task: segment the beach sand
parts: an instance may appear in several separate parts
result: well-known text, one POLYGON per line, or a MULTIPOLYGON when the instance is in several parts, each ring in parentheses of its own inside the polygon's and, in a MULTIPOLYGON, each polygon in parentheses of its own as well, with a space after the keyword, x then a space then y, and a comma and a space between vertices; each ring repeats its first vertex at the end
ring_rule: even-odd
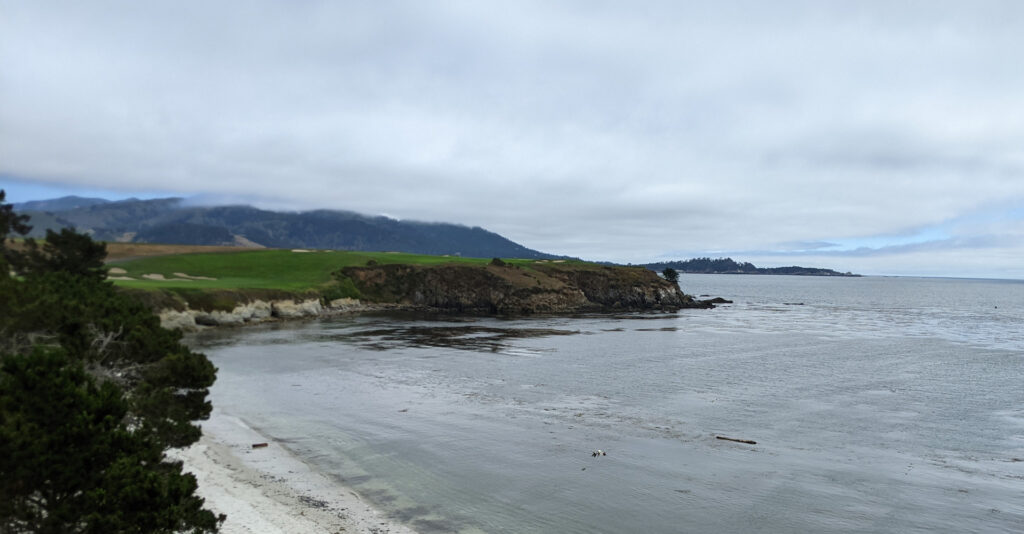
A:
POLYGON ((228 515, 220 531, 226 534, 245 533, 330 533, 415 534, 410 528, 390 521, 340 482, 314 470, 283 447, 255 431, 239 419, 215 410, 209 421, 203 422, 203 438, 188 449, 171 451, 168 456, 184 461, 184 470, 195 475, 199 484, 198 494, 206 499, 207 509, 228 515), (252 449, 254 443, 268 443, 267 447, 252 449))

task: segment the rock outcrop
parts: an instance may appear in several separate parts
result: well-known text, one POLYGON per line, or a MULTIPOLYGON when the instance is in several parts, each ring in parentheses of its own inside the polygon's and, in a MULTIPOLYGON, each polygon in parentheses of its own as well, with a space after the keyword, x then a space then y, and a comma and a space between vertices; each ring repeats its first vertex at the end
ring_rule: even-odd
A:
POLYGON ((450 264, 437 266, 391 264, 343 268, 336 275, 349 279, 365 298, 371 301, 419 306, 461 312, 498 314, 563 313, 601 311, 677 310, 681 308, 711 307, 681 292, 676 284, 666 281, 647 269, 599 266, 590 264, 559 264, 538 262, 525 266, 491 264, 484 266, 450 264))
POLYGON ((194 311, 195 321, 198 325, 210 326, 233 325, 240 325, 245 323, 264 320, 272 316, 273 303, 260 300, 256 300, 251 302, 239 304, 232 311, 202 311, 198 310, 194 311))
POLYGON ((280 318, 296 318, 316 316, 320 314, 323 309, 319 299, 311 299, 303 301, 285 300, 272 302, 271 315, 280 318))
POLYGON ((164 309, 157 313, 164 328, 186 331, 194 331, 204 326, 236 326, 276 319, 291 319, 317 316, 329 313, 341 313, 359 311, 365 306, 357 299, 337 299, 325 308, 316 298, 303 300, 290 299, 265 301, 256 299, 250 302, 239 303, 231 311, 191 309, 186 306, 185 310, 164 309))

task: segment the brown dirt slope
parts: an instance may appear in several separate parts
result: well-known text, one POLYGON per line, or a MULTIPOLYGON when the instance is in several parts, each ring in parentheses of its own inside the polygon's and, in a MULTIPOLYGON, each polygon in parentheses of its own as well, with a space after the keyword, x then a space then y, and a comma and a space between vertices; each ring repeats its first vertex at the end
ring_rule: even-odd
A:
POLYGON ((218 253, 239 252, 251 249, 247 247, 231 246, 172 245, 137 243, 116 243, 106 242, 108 254, 106 261, 111 263, 144 257, 199 253, 218 253))

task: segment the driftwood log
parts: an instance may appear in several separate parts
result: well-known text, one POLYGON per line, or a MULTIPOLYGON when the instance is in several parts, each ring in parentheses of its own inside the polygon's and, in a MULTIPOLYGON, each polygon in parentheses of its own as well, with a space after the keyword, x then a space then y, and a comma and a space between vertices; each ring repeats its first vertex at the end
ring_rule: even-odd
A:
POLYGON ((267 447, 268 445, 268 443, 255 443, 251 445, 253 449, 267 447))
POLYGON ((739 439, 722 436, 716 436, 716 439, 729 441, 754 445, 758 442, 751 440, 739 439))

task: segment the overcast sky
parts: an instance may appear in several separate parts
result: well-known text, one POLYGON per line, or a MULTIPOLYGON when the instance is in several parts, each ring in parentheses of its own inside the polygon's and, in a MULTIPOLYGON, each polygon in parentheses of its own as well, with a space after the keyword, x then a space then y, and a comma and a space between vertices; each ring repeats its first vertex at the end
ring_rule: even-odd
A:
POLYGON ((456 2, 181 1, 61 2, 0 0, 0 184, 14 201, 97 191, 112 197, 178 195, 288 209, 329 208, 482 226, 534 249, 598 260, 632 262, 724 255, 762 265, 808 265, 866 273, 1024 278, 1024 1, 736 2, 456 2))

